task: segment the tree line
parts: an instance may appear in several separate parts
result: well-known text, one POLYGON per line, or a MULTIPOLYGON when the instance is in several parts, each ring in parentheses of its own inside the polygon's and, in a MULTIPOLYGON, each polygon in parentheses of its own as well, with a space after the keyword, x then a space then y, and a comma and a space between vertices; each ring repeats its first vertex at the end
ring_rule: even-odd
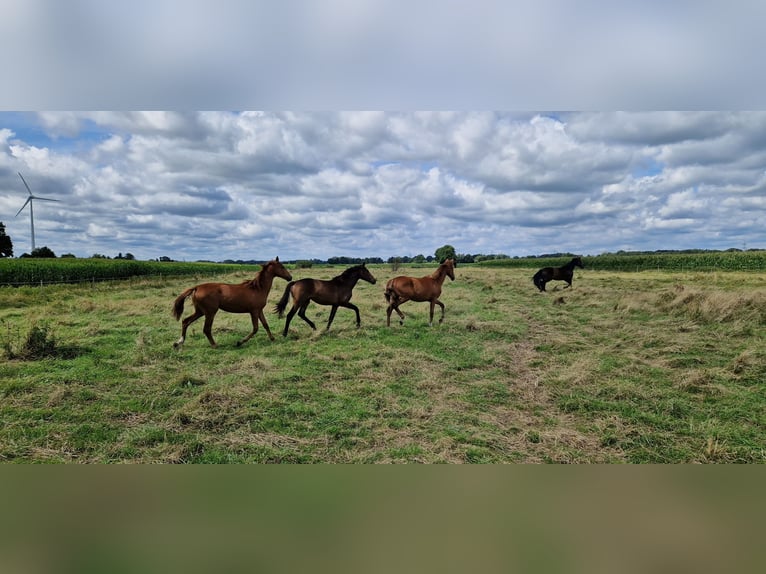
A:
MULTIPOLYGON (((346 265, 373 264, 390 264, 397 267, 401 264, 409 264, 440 263, 446 259, 453 258, 458 264, 475 263, 492 260, 569 258, 579 255, 568 252, 545 253, 540 255, 512 256, 504 254, 481 254, 457 253, 453 245, 446 244, 436 249, 433 255, 420 253, 416 255, 396 255, 384 259, 380 257, 366 257, 334 256, 324 260, 315 258, 307 259, 285 260, 285 263, 293 264, 300 268, 308 268, 315 264, 346 265)), ((607 252, 600 255, 607 256, 627 256, 661 254, 697 254, 721 252, 723 250, 697 249, 669 250, 664 249, 652 251, 627 251, 607 252)), ((6 233, 4 224, 0 220, 0 258, 10 258, 14 257, 12 239, 6 233)), ((19 258, 56 258, 56 254, 47 245, 35 249, 30 253, 23 253, 19 258)), ((119 253, 113 257, 98 253, 91 254, 90 259, 136 260, 132 253, 119 253)), ((226 264, 242 264, 251 265, 264 263, 264 260, 227 259, 220 262, 226 264)), ((757 248, 745 249, 731 248, 723 251, 728 252, 761 251, 757 248)), ((162 256, 148 261, 167 262, 175 262, 169 256, 162 256)), ((60 256, 62 258, 75 258, 75 254, 67 253, 60 256)), ((200 260, 199 262, 212 263, 208 260, 200 260)))

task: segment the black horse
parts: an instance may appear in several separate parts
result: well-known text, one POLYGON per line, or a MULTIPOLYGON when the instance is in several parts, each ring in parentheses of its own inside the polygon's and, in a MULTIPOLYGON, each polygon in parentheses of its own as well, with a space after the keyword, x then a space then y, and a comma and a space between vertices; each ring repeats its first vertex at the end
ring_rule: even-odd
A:
POLYGON ((584 268, 582 261, 580 257, 574 257, 570 262, 563 266, 559 267, 546 267, 537 271, 533 277, 533 282, 541 292, 546 292, 545 284, 552 280, 563 280, 568 284, 563 288, 571 287, 572 283, 574 267, 584 268))
POLYGON ((360 327, 360 315, 358 307, 350 302, 352 291, 360 278, 374 285, 377 281, 363 263, 347 269, 341 274, 330 280, 322 280, 307 278, 288 283, 282 296, 274 310, 282 317, 286 308, 291 294, 294 301, 293 306, 287 316, 282 336, 287 336, 290 323, 296 312, 315 331, 316 326, 305 314, 307 307, 312 300, 321 305, 332 305, 327 326, 328 331, 339 306, 355 310, 357 328, 360 327))

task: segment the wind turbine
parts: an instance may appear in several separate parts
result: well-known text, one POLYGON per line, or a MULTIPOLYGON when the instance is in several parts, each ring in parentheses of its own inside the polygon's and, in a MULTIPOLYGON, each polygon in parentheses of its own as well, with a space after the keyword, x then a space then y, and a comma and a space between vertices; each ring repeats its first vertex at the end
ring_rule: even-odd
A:
POLYGON ((33 200, 56 201, 60 200, 41 197, 33 195, 27 183, 24 179, 20 172, 17 172, 25 186, 29 194, 27 199, 15 216, 18 216, 25 207, 29 204, 30 211, 31 233, 31 241, 32 251, 36 250, 35 249, 34 216, 33 215, 33 200))

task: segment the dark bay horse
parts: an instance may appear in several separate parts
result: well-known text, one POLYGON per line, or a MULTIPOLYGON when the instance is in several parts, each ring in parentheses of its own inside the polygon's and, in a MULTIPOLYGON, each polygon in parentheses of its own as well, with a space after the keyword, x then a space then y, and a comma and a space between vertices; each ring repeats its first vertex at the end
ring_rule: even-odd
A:
POLYGON ((311 300, 321 305, 333 305, 330 314, 326 329, 329 329, 338 308, 343 307, 354 310, 356 314, 356 327, 361 327, 359 308, 350 302, 352 291, 360 278, 374 285, 377 281, 364 264, 347 269, 341 274, 330 280, 322 280, 307 278, 288 283, 282 296, 274 310, 282 317, 291 295, 294 301, 293 306, 287 316, 284 329, 283 336, 287 336, 289 325, 296 312, 315 331, 317 326, 304 314, 311 300))
POLYGON ((582 261, 580 257, 574 257, 570 262, 563 266, 559 267, 545 267, 537 271, 533 277, 533 282, 541 292, 546 291, 545 284, 552 280, 563 280, 568 284, 563 288, 571 287, 572 283, 574 268, 577 267, 584 268, 582 261))
POLYGON ((429 276, 418 278, 403 276, 396 277, 388 281, 385 291, 385 298, 389 304, 387 310, 387 326, 390 326, 390 318, 392 311, 396 311, 400 318, 400 324, 403 325, 405 316, 398 307, 403 303, 410 300, 417 302, 430 302, 430 311, 429 326, 432 326, 435 305, 439 305, 441 309, 441 316, 439 323, 443 322, 445 311, 445 306, 439 299, 445 277, 449 277, 454 281, 454 271, 455 263, 454 259, 447 259, 429 276))
POLYGON ((174 301, 172 313, 176 320, 181 318, 185 300, 191 296, 194 307, 194 313, 183 320, 181 338, 173 344, 177 348, 184 343, 189 325, 204 315, 205 319, 203 331, 212 347, 217 347, 212 335, 212 323, 218 310, 234 313, 250 313, 252 321, 252 330, 250 334, 238 342, 237 346, 242 345, 255 335, 258 329, 258 319, 262 324, 270 339, 274 340, 263 312, 275 276, 291 282, 292 276, 277 258, 266 263, 253 279, 237 284, 215 283, 204 283, 188 289, 179 295, 174 301))

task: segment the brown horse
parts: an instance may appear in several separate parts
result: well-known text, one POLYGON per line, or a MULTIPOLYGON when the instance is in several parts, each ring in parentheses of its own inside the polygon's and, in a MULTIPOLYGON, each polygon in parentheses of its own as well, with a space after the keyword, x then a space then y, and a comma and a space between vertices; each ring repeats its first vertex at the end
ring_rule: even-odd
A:
POLYGON ((258 319, 262 324, 270 339, 274 340, 263 312, 275 275, 291 282, 292 276, 277 258, 265 264, 252 280, 245 281, 240 284, 206 283, 187 289, 176 298, 173 305, 172 313, 176 320, 180 319, 186 299, 191 296, 194 307, 194 313, 183 320, 181 338, 173 344, 177 348, 184 343, 188 326, 204 314, 205 320, 203 331, 212 347, 217 347, 212 335, 212 323, 218 310, 234 313, 250 313, 252 321, 252 330, 250 334, 238 342, 237 346, 242 345, 255 335, 258 329, 258 319))
POLYGON ((400 318, 400 325, 404 324, 404 315, 399 308, 401 304, 409 300, 417 302, 430 302, 430 311, 429 326, 432 326, 435 305, 439 305, 441 309, 441 316, 439 323, 443 322, 445 311, 445 306, 439 299, 443 282, 447 275, 454 281, 455 259, 447 259, 440 265, 436 271, 429 276, 418 278, 403 276, 399 276, 389 280, 386 286, 385 295, 386 300, 389 304, 387 310, 387 326, 390 326, 390 318, 392 311, 396 311, 400 318))
POLYGON ((546 291, 545 284, 552 280, 563 280, 568 284, 563 288, 572 287, 573 272, 575 267, 585 268, 580 257, 574 257, 570 262, 563 266, 559 267, 546 267, 537 271, 533 277, 533 282, 538 288, 540 292, 546 291))
POLYGON ((282 297, 275 307, 275 311, 282 317, 291 294, 294 301, 293 306, 288 313, 283 332, 283 336, 287 336, 290 323, 296 312, 315 331, 317 326, 304 314, 309 304, 312 300, 321 305, 333 305, 326 328, 328 331, 339 306, 352 309, 356 312, 356 325, 358 329, 361 323, 359 309, 350 302, 352 290, 360 278, 374 285, 377 281, 364 264, 346 269, 342 274, 328 281, 307 278, 288 283, 282 297))

